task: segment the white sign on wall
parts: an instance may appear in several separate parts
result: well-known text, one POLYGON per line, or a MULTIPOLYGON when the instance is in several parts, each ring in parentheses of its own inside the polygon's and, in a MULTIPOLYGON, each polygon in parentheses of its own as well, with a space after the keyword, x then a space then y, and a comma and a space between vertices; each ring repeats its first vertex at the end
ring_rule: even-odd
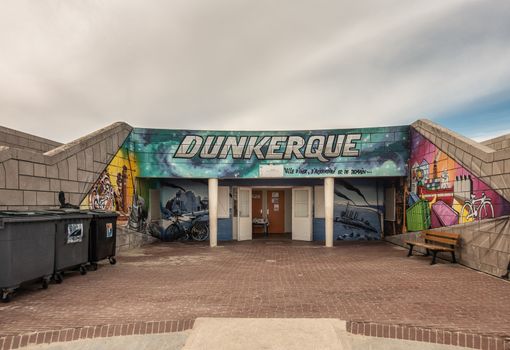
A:
POLYGON ((260 165, 259 168, 259 177, 284 177, 284 169, 283 165, 277 164, 278 165, 273 164, 270 164, 266 165, 260 165))

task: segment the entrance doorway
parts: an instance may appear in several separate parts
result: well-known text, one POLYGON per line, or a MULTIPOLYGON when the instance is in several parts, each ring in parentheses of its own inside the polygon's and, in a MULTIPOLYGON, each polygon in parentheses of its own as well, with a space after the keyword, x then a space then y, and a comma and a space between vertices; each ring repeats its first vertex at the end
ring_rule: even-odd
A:
POLYGON ((253 230, 253 234, 262 234, 260 233, 266 234, 267 228, 264 217, 263 212, 263 192, 260 190, 252 190, 252 208, 253 230))
POLYGON ((233 233, 237 240, 248 240, 260 238, 265 239, 286 239, 311 241, 313 237, 313 194, 312 187, 272 187, 244 186, 242 187, 234 187, 233 191, 234 195, 233 233))
POLYGON ((275 188, 269 187, 263 188, 257 187, 252 189, 252 210, 253 224, 252 226, 253 238, 291 238, 292 226, 292 205, 291 200, 292 192, 292 188, 275 188))

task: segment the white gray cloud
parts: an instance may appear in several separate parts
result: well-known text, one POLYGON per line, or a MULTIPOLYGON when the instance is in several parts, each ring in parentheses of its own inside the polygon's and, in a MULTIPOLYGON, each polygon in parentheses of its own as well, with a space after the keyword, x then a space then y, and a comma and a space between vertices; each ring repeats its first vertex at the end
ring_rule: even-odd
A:
POLYGON ((273 1, 217 0, 212 2, 192 0, 154 1, 112 0, 107 1, 59 0, 9 1, 0 2, 0 120, 3 125, 61 141, 68 141, 118 120, 142 127, 200 129, 312 129, 386 125, 408 123, 422 117, 439 118, 473 100, 508 89, 510 79, 510 3, 501 1, 445 0, 422 1, 394 0, 356 2, 344 1, 273 1))

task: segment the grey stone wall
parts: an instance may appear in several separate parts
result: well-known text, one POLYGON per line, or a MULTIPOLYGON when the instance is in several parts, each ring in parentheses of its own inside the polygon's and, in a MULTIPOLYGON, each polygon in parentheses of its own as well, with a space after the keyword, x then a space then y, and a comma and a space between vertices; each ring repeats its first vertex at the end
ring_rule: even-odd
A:
POLYGON ((505 135, 492 139, 481 142, 482 145, 489 147, 495 150, 496 151, 507 148, 510 148, 510 133, 509 135, 505 135))
MULTIPOLYGON (((64 191, 68 202, 75 205, 79 205, 84 197, 114 156, 132 129, 128 124, 119 122, 111 125, 67 144, 54 147, 50 151, 43 152, 27 148, 0 146, 0 210, 28 210, 49 208, 59 206, 58 197, 59 191, 64 191)), ((0 144, 19 144, 25 141, 15 140, 5 140, 0 132, 0 144)))
POLYGON ((434 123, 428 120, 419 120, 411 125, 425 137, 445 153, 467 169, 510 202, 510 143, 504 140, 510 140, 510 135, 506 135, 489 141, 488 144, 496 148, 492 148, 487 145, 478 143, 472 140, 434 123))
POLYGON ((117 225, 116 242, 116 247, 117 253, 140 247, 149 244, 160 241, 160 240, 147 234, 132 230, 126 227, 126 224, 121 224, 119 221, 117 225))
MULTIPOLYGON (((471 268, 491 274, 498 277, 505 275, 510 261, 510 215, 498 218, 463 224, 435 229, 432 231, 452 232, 461 234, 461 238, 456 253, 460 263, 471 268)), ((399 245, 405 246, 404 240, 421 240, 421 232, 412 232, 399 235, 385 237, 386 240, 399 245)), ((450 261, 450 254, 439 254, 446 260, 450 261)), ((416 249, 423 253, 424 249, 416 249)))
POLYGON ((57 142, 39 137, 4 127, 0 126, 0 145, 4 146, 30 150, 43 153, 60 146, 62 144, 57 142))

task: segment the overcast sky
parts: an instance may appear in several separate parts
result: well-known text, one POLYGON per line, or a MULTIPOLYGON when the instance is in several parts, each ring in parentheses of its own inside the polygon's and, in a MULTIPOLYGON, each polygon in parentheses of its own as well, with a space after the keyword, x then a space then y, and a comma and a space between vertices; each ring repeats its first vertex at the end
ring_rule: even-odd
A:
POLYGON ((510 131, 510 1, 429 0, 425 1, 395 0, 353 1, 245 0, 153 0, 149 1, 117 0, 100 1, 72 0, 1 0, 0 5, 0 124, 65 143, 116 121, 125 121, 133 126, 163 128, 203 129, 321 129, 408 124, 420 118, 428 118, 467 136, 482 139, 510 131))

